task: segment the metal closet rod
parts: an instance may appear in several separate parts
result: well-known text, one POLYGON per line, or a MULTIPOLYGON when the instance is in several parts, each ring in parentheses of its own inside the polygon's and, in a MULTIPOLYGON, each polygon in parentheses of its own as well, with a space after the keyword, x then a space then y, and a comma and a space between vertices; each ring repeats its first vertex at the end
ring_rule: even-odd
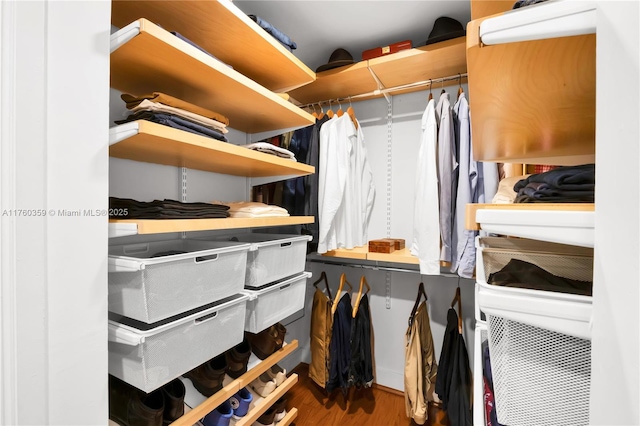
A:
POLYGON ((399 91, 413 88, 434 86, 432 84, 442 83, 448 81, 461 80, 469 75, 466 73, 460 73, 455 75, 406 84, 392 87, 389 88, 377 89, 371 92, 345 97, 325 100, 311 103, 300 106, 300 108, 310 108, 316 105, 324 105, 335 102, 346 102, 362 98, 381 95, 390 94, 399 91))

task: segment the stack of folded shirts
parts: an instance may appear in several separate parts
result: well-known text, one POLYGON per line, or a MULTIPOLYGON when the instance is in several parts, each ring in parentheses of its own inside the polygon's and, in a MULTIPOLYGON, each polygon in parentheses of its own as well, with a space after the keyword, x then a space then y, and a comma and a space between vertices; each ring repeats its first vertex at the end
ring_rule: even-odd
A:
POLYGON ((122 219, 194 219, 217 218, 225 218, 229 217, 229 207, 221 204, 202 203, 198 202, 186 203, 168 199, 162 200, 155 200, 151 202, 145 202, 129 199, 110 197, 109 202, 110 210, 128 213, 125 215, 120 215, 113 218, 122 219))
POLYGON ((268 22, 258 16, 254 15, 247 15, 262 28, 274 38, 282 44, 285 48, 291 52, 297 48, 297 44, 288 36, 277 28, 272 25, 268 22))
POLYGON ((518 192, 515 201, 517 203, 594 203, 595 181, 595 164, 587 164, 587 165, 560 167, 544 173, 530 175, 530 176, 517 182, 514 186, 514 191, 518 192))
POLYGON ((273 205, 269 205, 259 202, 220 202, 216 201, 215 203, 223 204, 229 207, 229 213, 231 217, 243 218, 262 217, 283 217, 290 216, 286 209, 273 205))
POLYGON ((269 154, 277 156, 283 158, 292 160, 297 161, 294 154, 290 151, 284 148, 279 147, 267 142, 257 142, 246 145, 242 145, 246 148, 269 154))
POLYGON ((229 123, 228 118, 220 114, 159 92, 137 97, 126 93, 121 96, 127 106, 133 113, 123 120, 114 121, 117 125, 137 120, 147 120, 203 136, 227 142, 225 135, 229 131, 225 128, 229 123))

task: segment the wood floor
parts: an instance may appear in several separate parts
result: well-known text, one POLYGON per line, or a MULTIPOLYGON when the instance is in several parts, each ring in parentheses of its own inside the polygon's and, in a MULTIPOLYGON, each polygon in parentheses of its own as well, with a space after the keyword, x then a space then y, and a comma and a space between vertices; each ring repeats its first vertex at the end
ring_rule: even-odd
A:
MULTIPOLYGON (((293 370, 299 375, 299 382, 292 389, 287 392, 287 406, 298 408, 298 415, 295 421, 296 426, 356 426, 360 425, 375 426, 402 426, 417 425, 412 420, 406 417, 404 396, 376 388, 363 389, 359 390, 351 389, 346 399, 339 390, 334 391, 331 395, 327 395, 326 391, 315 384, 308 376, 308 364, 301 364, 293 370)), ((446 414, 436 407, 431 407, 426 425, 433 426, 444 426, 449 424, 446 414)))

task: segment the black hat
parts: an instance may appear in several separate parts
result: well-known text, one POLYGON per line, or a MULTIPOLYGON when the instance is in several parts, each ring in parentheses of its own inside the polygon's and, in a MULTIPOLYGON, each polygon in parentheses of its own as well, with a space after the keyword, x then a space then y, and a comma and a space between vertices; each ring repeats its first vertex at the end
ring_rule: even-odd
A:
POLYGON ((349 52, 342 48, 337 48, 331 55, 329 61, 327 64, 322 65, 316 69, 316 72, 320 72, 347 65, 353 64, 354 62, 352 55, 349 52))
POLYGON ((457 20, 447 17, 440 17, 437 18, 426 42, 425 45, 427 45, 443 41, 463 36, 467 33, 466 32, 462 24, 457 20))

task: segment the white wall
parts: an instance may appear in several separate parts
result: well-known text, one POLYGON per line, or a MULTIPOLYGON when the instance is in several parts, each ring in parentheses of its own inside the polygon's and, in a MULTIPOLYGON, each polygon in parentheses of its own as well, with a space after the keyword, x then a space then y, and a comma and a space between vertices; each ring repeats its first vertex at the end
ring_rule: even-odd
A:
MULTIPOLYGON (((412 273, 377 271, 307 262, 307 270, 312 271, 314 275, 307 285, 306 309, 304 317, 286 326, 290 337, 298 339, 300 347, 298 354, 290 357, 282 364, 290 368, 301 362, 310 362, 309 335, 312 300, 314 289, 311 283, 319 277, 322 271, 326 271, 332 290, 337 289, 340 275, 343 271, 351 283, 358 284, 361 276, 365 275, 372 288, 370 300, 374 337, 375 374, 376 383, 403 391, 404 341, 408 317, 415 301, 419 281, 424 281, 428 297, 433 337, 437 358, 440 354, 446 322, 446 314, 454 295, 458 280, 452 277, 430 277, 412 273), (386 276, 388 272, 391 280, 391 300, 390 309, 386 309, 386 276)), ((392 127, 391 236, 411 241, 413 221, 413 187, 421 130, 421 118, 427 103, 428 90, 392 97, 393 122, 392 127)), ((387 104, 384 98, 352 104, 364 132, 368 157, 374 176, 376 195, 369 231, 369 239, 386 238, 387 210, 387 104)), ((463 303, 464 335, 470 359, 473 357, 474 329, 474 281, 462 279, 460 283, 463 303)), ((457 96, 457 84, 444 86, 454 103, 457 96)), ((437 102, 440 91, 439 86, 433 93, 437 102)))
POLYGON ((639 27, 640 8, 637 2, 621 2, 599 1, 598 5, 597 28, 596 165, 596 177, 598 184, 596 192, 595 255, 593 304, 592 370, 590 423, 596 425, 640 425, 640 352, 639 348, 640 326, 639 306, 640 296, 639 179, 640 152, 638 145, 640 138, 639 125, 640 109, 639 27))
POLYGON ((1 178, 0 209, 42 209, 48 213, 42 217, 2 217, 1 236, 0 291, 1 309, 0 424, 105 424, 107 417, 107 223, 104 217, 62 217, 49 211, 107 208, 108 145, 106 120, 108 113, 110 1, 81 2, 34 1, 30 2, 2 2, 2 105, 1 178))

